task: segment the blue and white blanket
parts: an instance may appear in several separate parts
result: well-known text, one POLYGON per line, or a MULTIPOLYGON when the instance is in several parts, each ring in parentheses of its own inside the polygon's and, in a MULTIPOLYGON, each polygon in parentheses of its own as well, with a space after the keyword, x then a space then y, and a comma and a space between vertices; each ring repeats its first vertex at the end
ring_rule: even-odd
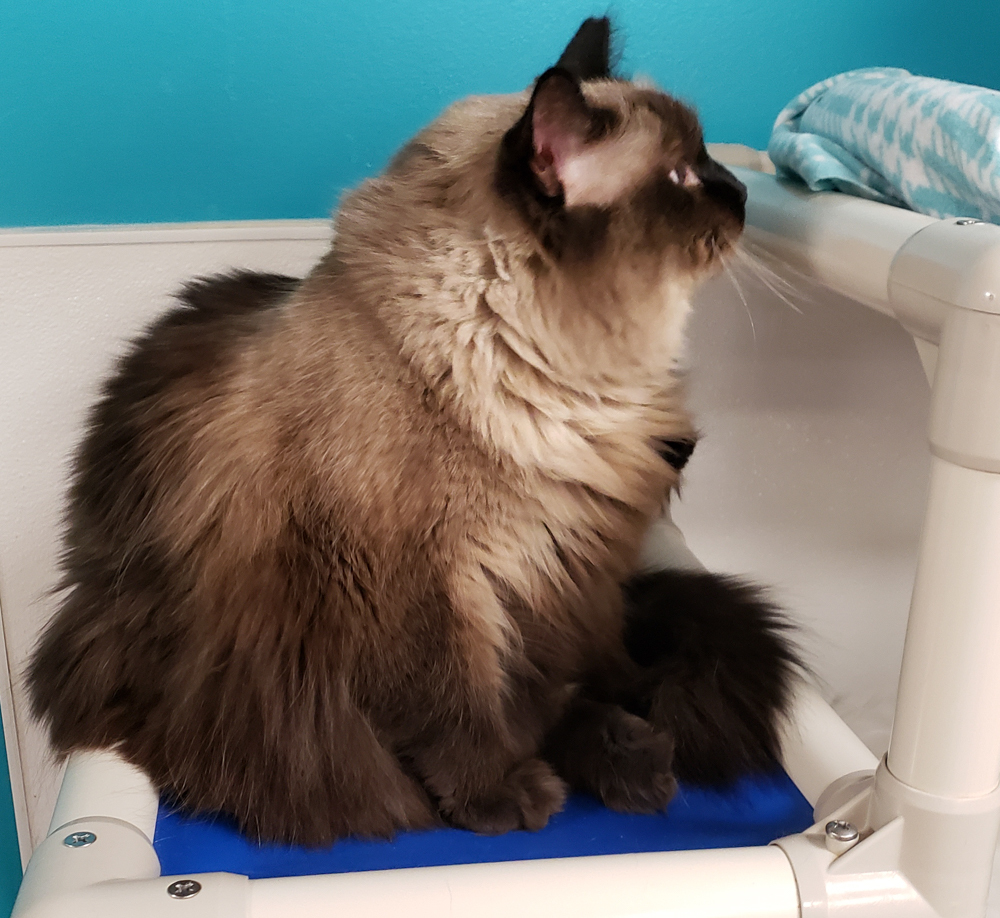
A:
POLYGON ((812 190, 837 190, 940 217, 972 217, 1000 224, 1000 92, 936 79, 913 76, 905 70, 890 68, 867 68, 837 75, 804 91, 778 115, 767 151, 779 171, 799 176, 812 190))

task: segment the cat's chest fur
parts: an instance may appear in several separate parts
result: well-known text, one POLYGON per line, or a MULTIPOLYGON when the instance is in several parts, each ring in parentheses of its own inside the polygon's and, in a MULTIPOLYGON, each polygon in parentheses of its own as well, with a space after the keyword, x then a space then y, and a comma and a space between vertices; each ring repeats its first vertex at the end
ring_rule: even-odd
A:
POLYGON ((319 377, 326 366, 326 399, 315 393, 310 400, 317 430, 304 441, 333 508, 349 504, 349 518, 384 544, 419 545, 464 624, 463 650, 489 682, 502 678, 498 660, 508 649, 558 636, 563 662, 571 671, 588 653, 588 646, 615 639, 620 625, 619 582, 629 575, 641 536, 677 476, 653 449, 654 440, 691 434, 676 385, 667 371, 658 377, 629 357, 618 380, 577 380, 572 371, 594 357, 548 353, 513 318, 533 291, 499 244, 440 247, 426 259, 422 273, 403 272, 400 261, 387 258, 377 292, 369 288, 370 264, 360 284, 335 256, 306 282, 292 309, 295 344, 285 343, 282 351, 309 355, 316 369, 296 372, 319 377), (350 442, 338 443, 338 431, 351 430, 350 442))

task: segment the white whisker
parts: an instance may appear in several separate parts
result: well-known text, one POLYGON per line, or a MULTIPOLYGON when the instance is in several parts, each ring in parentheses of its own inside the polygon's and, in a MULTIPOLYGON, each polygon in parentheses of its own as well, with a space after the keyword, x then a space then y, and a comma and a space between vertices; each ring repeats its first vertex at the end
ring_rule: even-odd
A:
POLYGON ((752 334, 755 345, 756 343, 756 332, 755 325, 749 305, 745 295, 734 271, 730 267, 724 260, 723 266, 743 304, 751 325, 752 334))
POLYGON ((732 249, 732 253, 756 280, 772 294, 797 313, 801 314, 801 308, 790 298, 794 296, 801 301, 805 296, 802 288, 793 283, 785 276, 777 272, 767 264, 766 260, 752 251, 746 242, 732 249))

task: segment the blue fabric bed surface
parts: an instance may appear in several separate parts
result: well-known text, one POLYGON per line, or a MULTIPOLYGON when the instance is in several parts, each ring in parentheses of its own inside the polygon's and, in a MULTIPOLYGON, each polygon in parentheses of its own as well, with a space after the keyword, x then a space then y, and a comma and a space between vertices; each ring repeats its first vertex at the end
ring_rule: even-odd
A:
POLYGON ((744 780, 722 792, 682 786, 666 813, 644 816, 616 814, 584 795, 571 797, 564 811, 552 818, 542 832, 516 832, 489 837, 449 828, 402 833, 391 841, 348 839, 321 850, 286 846, 258 845, 245 839, 226 820, 186 817, 161 804, 154 841, 163 876, 222 871, 258 878, 337 873, 368 870, 593 855, 760 845, 808 827, 812 822, 811 807, 784 773, 744 780))

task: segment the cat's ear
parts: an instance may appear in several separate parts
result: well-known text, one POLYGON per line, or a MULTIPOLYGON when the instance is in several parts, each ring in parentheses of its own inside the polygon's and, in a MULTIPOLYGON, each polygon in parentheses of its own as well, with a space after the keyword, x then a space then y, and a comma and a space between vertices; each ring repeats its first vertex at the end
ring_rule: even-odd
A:
POLYGON ((553 68, 540 77, 535 87, 529 107, 531 139, 530 168, 543 192, 550 197, 565 195, 566 181, 574 171, 574 163, 579 159, 591 130, 592 115, 576 78, 562 68, 553 68))
POLYGON ((569 72, 580 80, 585 80, 610 77, 611 24, 607 17, 586 19, 562 54, 556 66, 569 72))
POLYGON ((601 144, 613 127, 614 116, 609 110, 591 107, 584 96, 579 79, 563 68, 552 68, 538 78, 524 115, 505 136, 502 143, 498 180, 500 189, 529 186, 531 193, 569 207, 581 205, 604 205, 610 203, 621 188, 615 178, 614 151, 601 144))

